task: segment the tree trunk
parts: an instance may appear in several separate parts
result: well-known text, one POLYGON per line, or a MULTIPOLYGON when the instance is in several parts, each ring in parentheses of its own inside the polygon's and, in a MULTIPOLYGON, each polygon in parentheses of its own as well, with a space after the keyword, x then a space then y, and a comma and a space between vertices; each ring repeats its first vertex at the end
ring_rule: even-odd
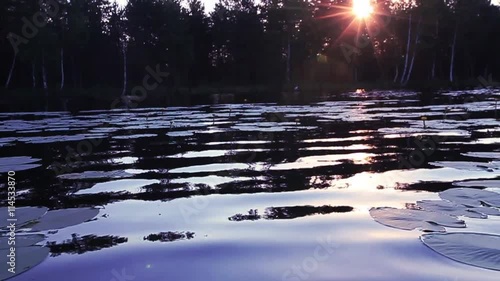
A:
POLYGON ((61 48, 61 79, 61 83, 60 90, 63 90, 65 81, 65 77, 64 64, 64 48, 61 48))
POLYGON ((123 61, 123 88, 122 95, 123 97, 126 93, 127 85, 127 62, 126 47, 124 43, 122 47, 123 61))
POLYGON ((290 83, 291 79, 291 69, 290 71, 291 65, 290 67, 291 61, 290 63, 291 57, 291 48, 290 35, 288 30, 287 48, 287 61, 286 68, 287 76, 286 78, 288 83, 290 83))
POLYGON ((403 85, 407 85, 411 76, 413 68, 416 55, 418 47, 420 34, 420 27, 422 19, 422 17, 420 17, 419 22, 417 26, 417 32, 415 40, 415 46, 413 52, 412 58, 409 70, 408 69, 407 77, 406 77, 404 82, 403 85))
MULTIPOLYGON (((434 48, 433 61, 431 72, 431 80, 435 80, 436 76, 436 68, 437 52, 434 48)), ((435 40, 438 40, 439 36, 439 19, 436 19, 436 27, 435 36, 435 40)))
POLYGON ((81 70, 79 73, 79 79, 78 77, 79 81, 79 88, 83 88, 83 73, 81 70))
POLYGON ((405 62, 403 72, 403 74, 400 81, 401 85, 403 83, 407 72, 408 63, 409 59, 409 54, 411 39, 411 34, 412 26, 411 24, 412 14, 410 14, 409 19, 408 36, 406 52, 405 58, 405 62))
POLYGON ((435 76, 436 64, 436 54, 434 54, 433 58, 433 62, 431 72, 431 80, 435 80, 436 74, 435 76))
POLYGON ((396 65, 395 70, 396 68, 395 75, 393 81, 393 83, 396 83, 397 79, 399 76, 399 65, 396 65))
POLYGON ((450 82, 453 82, 454 80, 454 68, 455 54, 457 37, 458 29, 458 22, 457 22, 455 30, 454 37, 453 41, 451 58, 450 63, 450 74, 449 78, 450 82))
MULTIPOLYGON (((406 86, 409 81, 410 77, 411 76, 414 64, 414 62, 416 55, 417 50, 415 49, 413 53, 412 59, 410 65, 410 67, 408 71, 407 76, 403 84, 403 86, 406 86)), ((417 38, 418 40, 418 35, 417 38)), ((416 49, 416 46, 415 47, 416 49)))
POLYGON ((76 88, 77 88, 76 67, 75 60, 74 56, 71 56, 71 63, 72 71, 71 69, 73 83, 73 87, 76 88))
POLYGON ((5 87, 7 89, 9 87, 14 70, 16 65, 17 59, 17 53, 15 53, 11 66, 6 82, 5 87))
POLYGON ((32 77, 33 89, 37 88, 36 87, 36 65, 34 61, 32 63, 32 77))
POLYGON ((46 96, 48 96, 48 92, 47 75, 45 63, 45 55, 43 51, 42 52, 42 73, 43 85, 44 91, 46 96))

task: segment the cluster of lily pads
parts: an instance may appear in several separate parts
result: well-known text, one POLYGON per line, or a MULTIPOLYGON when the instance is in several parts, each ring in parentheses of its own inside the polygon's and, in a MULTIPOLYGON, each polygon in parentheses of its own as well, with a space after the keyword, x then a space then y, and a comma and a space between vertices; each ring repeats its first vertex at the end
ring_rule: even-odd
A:
POLYGON ((15 217, 9 217, 9 211, 7 207, 0 207, 0 256, 6 257, 11 251, 11 247, 15 248, 15 259, 16 269, 14 273, 8 271, 9 266, 6 262, 2 264, 0 274, 0 280, 4 280, 12 277, 24 272, 37 265, 47 258, 50 251, 49 247, 36 245, 46 239, 46 235, 40 232, 52 231, 75 225, 77 225, 95 218, 99 214, 99 209, 95 208, 76 208, 53 210, 49 210, 45 207, 20 207, 15 209, 15 217), (12 218, 16 219, 15 223, 16 227, 15 232, 15 245, 9 243, 9 239, 14 236, 8 228, 12 218))
POLYGON ((489 234, 466 232, 460 232, 446 233, 446 228, 466 228, 466 222, 457 217, 463 217, 477 219, 486 219, 490 216, 500 216, 500 193, 486 190, 471 188, 452 188, 439 193, 441 200, 423 200, 411 205, 407 205, 407 209, 399 209, 386 207, 372 208, 369 213, 377 222, 390 227, 405 230, 411 230, 418 229, 426 233, 421 236, 421 241, 431 249, 442 255, 459 262, 478 267, 500 271, 500 236, 489 234))

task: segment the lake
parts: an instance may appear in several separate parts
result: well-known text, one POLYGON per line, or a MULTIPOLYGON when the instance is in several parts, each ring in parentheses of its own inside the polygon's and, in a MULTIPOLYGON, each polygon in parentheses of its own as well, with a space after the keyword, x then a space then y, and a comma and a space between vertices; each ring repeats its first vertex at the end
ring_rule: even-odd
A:
MULTIPOLYGON (((500 125, 496 111, 498 92, 478 91, 443 93, 429 98, 413 92, 375 91, 360 94, 350 93, 306 105, 254 104, 230 104, 188 107, 124 109, 80 112, 76 114, 60 112, 0 113, 0 171, 2 175, 2 206, 7 206, 6 180, 3 175, 12 170, 16 173, 17 197, 16 206, 43 206, 49 209, 98 208, 98 214, 88 221, 59 228, 36 231, 44 236, 37 245, 46 245, 48 257, 28 271, 9 279, 13 281, 38 280, 67 281, 248 280, 407 280, 463 281, 498 280, 499 272, 454 261, 432 250, 420 241, 421 229, 405 230, 378 223, 370 213, 371 208, 384 207, 415 209, 417 201, 440 199, 440 192, 457 187, 474 187, 500 193, 500 125)), ((466 232, 500 234, 500 216, 490 215, 487 219, 458 216, 465 221, 464 228, 446 228, 447 233, 466 232)), ((20 251, 17 258, 19 264, 28 254, 20 251)), ((17 234, 18 239, 30 227, 17 234)))

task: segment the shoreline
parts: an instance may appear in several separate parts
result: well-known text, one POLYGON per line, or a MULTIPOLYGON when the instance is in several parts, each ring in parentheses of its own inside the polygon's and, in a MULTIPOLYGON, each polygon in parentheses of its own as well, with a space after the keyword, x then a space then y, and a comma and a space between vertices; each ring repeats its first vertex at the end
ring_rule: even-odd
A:
POLYGON ((126 104, 129 103, 128 108, 140 108, 208 105, 224 103, 234 104, 249 103, 261 103, 272 102, 288 104, 301 104, 322 101, 328 98, 332 98, 343 93, 353 92, 357 89, 366 89, 367 92, 384 90, 405 91, 411 91, 433 95, 446 91, 467 90, 478 89, 477 84, 469 83, 456 84, 451 86, 444 83, 412 84, 406 87, 398 87, 391 83, 318 84, 306 83, 298 83, 294 86, 286 85, 219 86, 202 86, 194 88, 179 87, 181 88, 162 87, 148 92, 142 97, 134 97, 127 95, 128 100, 121 98, 122 90, 118 88, 102 87, 96 87, 85 89, 69 89, 61 91, 52 91, 46 96, 42 89, 26 89, 0 90, 0 112, 66 111, 75 112, 87 110, 101 110, 121 108, 127 108, 126 104), (299 92, 293 90, 298 85, 299 92))

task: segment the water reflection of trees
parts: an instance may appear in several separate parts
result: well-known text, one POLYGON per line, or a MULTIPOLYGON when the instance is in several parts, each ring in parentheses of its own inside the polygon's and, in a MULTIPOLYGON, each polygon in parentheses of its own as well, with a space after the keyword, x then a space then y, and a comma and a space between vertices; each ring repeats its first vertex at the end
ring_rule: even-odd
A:
POLYGON ((250 209, 247 214, 237 214, 227 218, 231 221, 247 221, 245 220, 253 221, 261 219, 272 220, 289 219, 293 219, 308 216, 322 214, 338 213, 342 213, 351 212, 353 209, 353 207, 347 206, 333 206, 327 205, 316 207, 308 205, 304 206, 296 206, 276 207, 272 207, 266 208, 264 215, 259 215, 257 209, 250 209))
POLYGON ((142 239, 155 242, 153 241, 167 242, 171 242, 179 240, 189 240, 194 238, 195 233, 193 232, 185 231, 187 232, 173 232, 170 231, 166 232, 162 232, 155 234, 150 234, 142 239))
POLYGON ((69 254, 82 254, 87 252, 100 250, 105 248, 109 248, 120 244, 128 242, 128 238, 107 235, 107 236, 86 235, 81 237, 77 234, 72 234, 72 238, 65 241, 61 243, 51 242, 46 243, 49 248, 52 256, 58 256, 64 253, 69 254))
MULTIPOLYGON (((323 189, 335 187, 335 180, 348 178, 365 171, 382 172, 398 168, 397 156, 383 153, 394 151, 393 147, 401 147, 400 140, 386 139, 379 137, 367 138, 364 142, 373 146, 373 153, 378 154, 366 164, 362 164, 345 161, 340 165, 288 170, 274 170, 273 165, 294 162, 301 157, 339 153, 345 153, 345 150, 333 151, 327 147, 331 145, 347 146, 358 142, 347 139, 352 136, 351 130, 378 127, 384 125, 365 122, 348 123, 344 122, 320 123, 313 117, 303 116, 297 122, 293 117, 289 120, 275 113, 265 113, 264 118, 269 121, 296 121, 296 126, 317 126, 320 130, 293 130, 274 132, 232 131, 210 134, 199 134, 189 139, 170 139, 160 142, 161 138, 157 138, 154 143, 148 138, 134 140, 132 147, 128 144, 111 148, 106 144, 102 146, 103 151, 123 149, 125 151, 132 151, 139 160, 134 164, 134 168, 150 171, 142 174, 141 178, 160 179, 161 183, 144 186, 140 193, 132 194, 126 192, 74 195, 77 190, 91 187, 97 181, 81 179, 60 181, 51 174, 46 176, 50 185, 33 188, 33 192, 21 197, 19 203, 23 205, 43 205, 53 208, 64 208, 103 205, 122 200, 161 200, 165 201, 181 198, 214 194, 231 194, 273 192, 286 192, 313 189, 323 189), (185 174, 170 174, 169 170, 181 167, 210 164, 214 163, 247 163, 248 167, 241 170, 224 170, 215 172, 200 172, 185 174), (206 176, 234 177, 234 181, 214 186, 190 184, 188 178, 186 183, 172 183, 174 179, 206 176), (218 149, 232 151, 228 155, 217 157, 179 158, 166 158, 158 156, 177 154, 188 151, 200 151, 218 149), (321 142, 325 150, 310 151, 303 149, 310 145, 302 141, 306 139, 324 139, 331 136, 333 130, 341 141, 321 142), (254 141, 262 141, 262 143, 238 143, 249 140, 254 141), (214 146, 213 142, 221 142, 214 146)), ((85 156, 85 161, 97 159, 102 154, 85 156)), ((234 116, 230 119, 238 120, 241 116, 234 116)), ((123 164, 120 168, 131 168, 123 164)), ((104 170, 112 168, 98 166, 104 170)), ((112 157, 118 157, 122 155, 118 153, 112 157)))
MULTIPOLYGON (((166 201, 194 196, 201 196, 215 194, 234 194, 251 193, 274 192, 284 192, 297 191, 311 189, 323 189, 331 187, 333 181, 351 176, 355 174, 350 171, 346 174, 342 167, 321 167, 316 169, 302 170, 278 171, 269 170, 262 172, 252 170, 230 171, 224 171, 221 173, 217 173, 218 176, 235 178, 233 181, 213 186, 203 184, 173 183, 168 180, 142 187, 142 192, 138 193, 118 192, 113 192, 90 194, 75 195, 65 190, 59 194, 54 194, 49 197, 41 197, 35 198, 32 194, 28 194, 26 198, 20 198, 19 204, 24 205, 42 205, 53 208, 57 207, 62 208, 81 207, 105 205, 114 202, 133 199, 138 200, 152 201, 159 200, 166 201), (243 180, 239 180, 239 178, 250 178, 243 180)), ((194 175, 195 176, 208 176, 204 174, 194 175)), ((39 191, 33 194, 40 194, 40 189, 39 191)))

